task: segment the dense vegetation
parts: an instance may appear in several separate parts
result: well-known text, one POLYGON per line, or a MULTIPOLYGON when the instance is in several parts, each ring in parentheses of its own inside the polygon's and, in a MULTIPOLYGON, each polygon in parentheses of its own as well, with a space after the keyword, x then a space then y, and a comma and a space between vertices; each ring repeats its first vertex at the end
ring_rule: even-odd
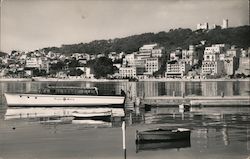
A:
POLYGON ((8 54, 0 51, 0 57, 5 56, 8 54))
POLYGON ((250 47, 250 26, 242 26, 240 27, 231 28, 225 29, 218 28, 211 30, 207 31, 199 30, 193 31, 190 29, 172 29, 168 32, 163 31, 158 33, 146 33, 138 35, 128 36, 130 37, 112 39, 106 40, 96 40, 89 43, 83 43, 67 45, 63 45, 60 47, 53 47, 43 48, 47 51, 60 52, 65 54, 78 53, 88 53, 90 54, 107 53, 115 51, 115 52, 119 52, 123 51, 127 53, 130 53, 138 50, 142 45, 152 43, 158 43, 162 46, 166 48, 167 52, 175 49, 178 47, 184 48, 188 48, 188 45, 193 44, 199 44, 201 40, 205 40, 208 46, 212 44, 219 43, 225 43, 238 46, 242 48, 246 48, 250 47))

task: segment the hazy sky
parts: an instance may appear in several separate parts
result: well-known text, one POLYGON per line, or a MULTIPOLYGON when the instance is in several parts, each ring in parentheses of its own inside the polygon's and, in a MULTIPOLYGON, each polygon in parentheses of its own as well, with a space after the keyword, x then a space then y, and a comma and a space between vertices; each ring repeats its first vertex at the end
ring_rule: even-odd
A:
POLYGON ((147 32, 152 32, 167 31, 172 28, 187 28, 196 29, 196 24, 207 22, 212 26, 212 24, 222 25, 222 19, 229 19, 229 26, 237 26, 248 25, 248 20, 249 13, 248 4, 248 0, 4 0, 1 4, 1 47, 2 51, 9 52, 14 49, 23 50, 32 50, 52 46, 59 46, 63 44, 70 44, 84 42, 89 42, 93 40, 117 38, 147 32))

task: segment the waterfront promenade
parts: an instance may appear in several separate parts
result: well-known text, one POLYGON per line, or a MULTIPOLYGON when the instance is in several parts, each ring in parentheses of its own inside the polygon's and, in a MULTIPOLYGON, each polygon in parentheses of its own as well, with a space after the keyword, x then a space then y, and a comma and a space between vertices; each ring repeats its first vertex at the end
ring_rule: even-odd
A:
MULTIPOLYGON (((129 82, 129 80, 127 79, 100 79, 92 78, 94 79, 88 78, 75 77, 67 78, 53 78, 47 77, 49 78, 44 77, 40 77, 24 78, 9 78, 4 77, 0 78, 0 82, 22 82, 35 81, 44 82, 63 81, 80 81, 99 82, 118 82, 120 81, 125 82, 129 82)), ((157 81, 161 82, 162 81, 164 82, 169 81, 173 81, 196 82, 200 82, 219 81, 249 81, 250 83, 250 78, 245 78, 229 79, 225 78, 211 79, 195 79, 177 78, 148 78, 146 79, 139 79, 138 81, 146 82, 149 81, 157 81)))

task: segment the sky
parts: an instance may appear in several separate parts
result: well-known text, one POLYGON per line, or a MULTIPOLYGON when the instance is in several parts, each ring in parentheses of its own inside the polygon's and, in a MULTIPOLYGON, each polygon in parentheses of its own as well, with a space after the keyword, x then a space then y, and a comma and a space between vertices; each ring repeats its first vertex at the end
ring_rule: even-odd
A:
POLYGON ((85 43, 95 40, 119 38, 147 32, 152 32, 156 33, 162 31, 169 31, 169 29, 182 28, 190 28, 195 30, 198 23, 203 23, 208 22, 211 27, 213 24, 222 25, 222 19, 228 19, 230 27, 240 26, 249 24, 249 9, 248 0, 151 0, 62 0, 1 0, 1 32, 0 36, 1 44, 0 50, 8 53, 14 50, 30 51, 46 47, 59 46, 66 44, 85 43))

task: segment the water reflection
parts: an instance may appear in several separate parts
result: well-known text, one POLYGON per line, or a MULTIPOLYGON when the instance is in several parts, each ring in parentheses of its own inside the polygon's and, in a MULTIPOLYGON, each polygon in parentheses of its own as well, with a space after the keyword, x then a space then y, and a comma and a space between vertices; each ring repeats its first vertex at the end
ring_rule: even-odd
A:
POLYGON ((136 145, 136 151, 137 153, 143 151, 153 151, 160 150, 173 149, 177 149, 179 151, 184 148, 192 147, 191 146, 191 144, 190 139, 188 140, 173 141, 167 142, 150 143, 141 143, 136 145))
POLYGON ((1 83, 0 87, 1 93, 2 91, 1 98, 4 92, 30 92, 37 91, 42 88, 48 85, 76 86, 85 87, 98 87, 100 94, 112 94, 110 93, 120 94, 121 89, 125 90, 129 97, 132 98, 138 97, 159 96, 165 95, 170 96, 174 95, 176 96, 189 95, 216 96, 220 96, 222 92, 227 96, 238 95, 249 95, 250 91, 250 82, 248 81, 221 82, 194 82, 172 81, 166 82, 47 82, 11 82, 1 83))

